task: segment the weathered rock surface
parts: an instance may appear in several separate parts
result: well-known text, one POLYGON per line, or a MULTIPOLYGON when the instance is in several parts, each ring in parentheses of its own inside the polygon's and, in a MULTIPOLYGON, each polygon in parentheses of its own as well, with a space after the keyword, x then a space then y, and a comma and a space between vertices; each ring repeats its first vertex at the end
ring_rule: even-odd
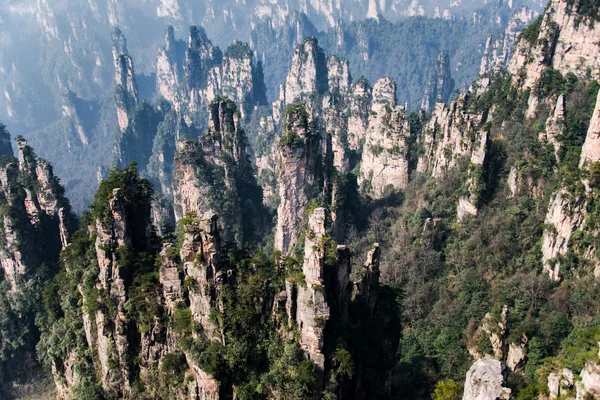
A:
POLYGON ((511 390, 503 386, 504 382, 503 371, 503 367, 500 361, 489 359, 484 359, 475 362, 468 372, 465 383, 465 387, 463 396, 463 400, 485 400, 510 399, 511 390))
POLYGON ((599 94, 589 125, 585 141, 582 149, 580 161, 580 169, 587 165, 600 161, 600 94, 599 94))
POLYGON ((410 134, 410 125, 405 116, 404 108, 395 104, 396 85, 390 78, 384 78, 376 82, 373 91, 373 97, 372 114, 369 118, 369 127, 367 133, 361 161, 359 183, 367 194, 374 198, 380 198, 384 196, 388 188, 394 189, 403 188, 408 184, 408 141, 410 134))
MULTIPOLYGON (((590 17, 579 13, 580 3, 560 0, 552 0, 541 18, 543 18, 537 32, 537 37, 530 42, 527 38, 521 38, 507 70, 513 75, 513 83, 519 82, 523 89, 534 88, 542 76, 543 71, 549 67, 559 71, 564 75, 571 72, 581 77, 585 75, 588 68, 592 71, 593 77, 597 77, 600 64, 599 46, 600 40, 600 26, 592 21, 590 17)), ((534 93, 529 100, 526 116, 533 117, 538 100, 534 93)))
POLYGON ((317 40, 313 37, 309 37, 304 39, 303 43, 297 47, 292 62, 290 69, 286 78, 284 95, 285 97, 285 104, 292 104, 302 100, 314 93, 322 94, 327 90, 328 84, 327 61, 323 51, 318 45, 317 40))
POLYGON ((447 52, 442 52, 438 57, 424 92, 424 96, 420 107, 427 112, 431 112, 435 105, 437 100, 439 99, 444 102, 447 102, 454 89, 454 82, 451 76, 449 56, 447 52))
POLYGON ((561 94, 558 98, 552 115, 547 119, 545 132, 540 132, 539 139, 552 145, 555 151, 557 162, 559 161, 559 152, 561 145, 559 139, 566 129, 565 110, 565 102, 564 95, 561 94))
POLYGON ((448 169, 454 166, 461 157, 468 156, 473 164, 483 165, 485 154, 485 144, 487 140, 487 132, 480 127, 487 121, 487 113, 479 114, 471 114, 463 108, 467 96, 474 96, 474 93, 464 93, 448 106, 441 102, 436 103, 431 119, 424 128, 424 133, 421 144, 424 149, 424 154, 418 159, 417 172, 428 172, 437 178, 442 177, 448 169))
MULTIPOLYGON (((176 159, 176 172, 173 184, 173 193, 176 219, 179 220, 191 212, 201 215, 210 210, 218 211, 221 216, 223 237, 227 241, 234 241, 241 244, 243 239, 242 205, 245 200, 262 201, 262 195, 255 181, 252 167, 249 161, 246 147, 247 139, 245 133, 240 124, 241 116, 232 101, 220 99, 211 103, 208 132, 196 141, 179 141, 176 159)), ((252 215, 246 215, 246 219, 252 219, 252 215)), ((254 205, 260 208, 260 203, 254 205)))
POLYGON ((549 227, 544 230, 542 246, 542 259, 544 271, 548 273, 550 278, 557 281, 561 279, 560 264, 560 256, 564 256, 567 253, 572 235, 575 230, 583 226, 585 216, 583 212, 584 206, 581 202, 585 199, 571 199, 567 191, 563 190, 555 195, 551 201, 549 207, 546 217, 545 224, 549 227))
POLYGON ((134 109, 138 102, 138 91, 132 58, 128 53, 125 38, 119 29, 115 28, 112 35, 113 43, 114 78, 116 87, 115 106, 116 106, 118 122, 121 132, 125 131, 130 125, 130 112, 134 109))
POLYGON ((318 173, 317 168, 321 154, 319 148, 319 140, 310 129, 308 115, 304 107, 297 105, 287 111, 283 135, 279 142, 279 160, 278 175, 280 203, 277 212, 278 217, 275 238, 275 248, 287 255, 297 243, 301 232, 301 227, 306 220, 306 211, 310 201, 319 190, 318 183, 318 173))

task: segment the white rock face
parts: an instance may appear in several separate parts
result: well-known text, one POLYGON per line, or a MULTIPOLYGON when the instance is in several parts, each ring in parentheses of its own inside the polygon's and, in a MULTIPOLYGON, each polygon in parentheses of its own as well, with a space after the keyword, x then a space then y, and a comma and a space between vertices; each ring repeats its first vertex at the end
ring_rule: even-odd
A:
POLYGON ((168 26, 165 39, 165 46, 161 47, 157 50, 156 73, 156 82, 157 92, 170 102, 175 104, 177 90, 180 82, 178 81, 180 80, 177 68, 176 47, 173 26, 168 26))
POLYGON ((325 296, 323 268, 325 255, 322 240, 325 235, 325 208, 318 208, 309 216, 308 223, 309 234, 306 235, 304 255, 303 271, 306 285, 298 286, 297 311, 296 320, 300 329, 300 343, 310 359, 314 362, 320 370, 324 369, 325 358, 322 352, 324 341, 324 331, 326 322, 329 318, 330 313, 325 296))
POLYGON ((599 93, 590 123, 585 141, 582 150, 580 162, 580 168, 583 168, 587 164, 594 163, 600 161, 600 93, 599 93))
POLYGON ((559 136, 563 134, 566 128, 565 115, 565 102, 564 95, 561 94, 558 98, 553 114, 547 119, 545 132, 540 132, 539 138, 542 142, 546 142, 554 146, 557 163, 559 161, 559 157, 558 153, 560 148, 559 136))
POLYGON ((504 381, 502 364, 499 361, 491 359, 484 359, 476 362, 468 371, 465 383, 465 388, 463 396, 463 400, 491 400, 504 399, 508 400, 510 397, 511 390, 503 386, 504 381))
POLYGON ((523 366, 526 359, 525 349, 523 344, 510 343, 507 357, 506 362, 507 366, 513 371, 517 371, 521 370, 523 366))
POLYGON ((548 375, 548 383, 549 395, 550 399, 556 399, 560 396, 564 396, 568 393, 567 391, 573 387, 574 379, 574 375, 572 371, 566 368, 561 371, 562 372, 556 373, 553 372, 548 375))
POLYGON ((348 139, 349 149, 354 150, 362 149, 369 123, 369 113, 371 105, 371 100, 372 96, 371 89, 366 80, 360 80, 352 85, 350 99, 349 98, 350 115, 348 119, 348 139))
POLYGON ((530 24, 537 14, 526 7, 522 7, 521 9, 513 14, 508 22, 505 30, 500 36, 496 37, 488 36, 484 53, 480 67, 480 74, 484 74, 503 65, 508 65, 518 35, 524 27, 530 24))
POLYGON ((581 382, 577 382, 577 400, 583 400, 586 394, 590 394, 596 399, 600 398, 600 366, 593 361, 589 361, 584 368, 581 373, 581 382))
POLYGON ((278 155, 278 178, 280 203, 277 210, 277 225, 275 235, 275 248, 281 251, 285 255, 289 254, 292 248, 296 244, 301 233, 301 227, 306 217, 306 211, 315 188, 316 176, 315 163, 320 154, 319 142, 309 130, 308 117, 304 108, 300 107, 288 113, 283 135, 297 139, 289 143, 279 144, 278 155))
POLYGON ((308 37, 296 49, 293 57, 291 66, 288 72, 285 84, 285 104, 291 104, 297 102, 314 93, 321 93, 326 89, 327 81, 328 75, 326 70, 327 64, 323 50, 319 47, 316 39, 312 37, 308 37))
POLYGON ((408 121, 405 117, 404 107, 397 106, 395 102, 396 86, 390 78, 384 78, 377 81, 373 90, 373 104, 361 162, 359 181, 367 194, 374 198, 382 198, 388 188, 396 189, 405 187, 408 183, 408 162, 407 158, 408 140, 410 133, 410 126, 408 121))
POLYGON ((424 154, 418 159, 417 172, 430 172, 435 178, 441 178, 449 168, 455 166, 459 158, 466 156, 473 159, 474 163, 479 164, 482 157, 485 157, 485 143, 487 139, 487 132, 479 129, 480 125, 485 122, 485 115, 471 114, 464 111, 461 105, 469 94, 464 93, 449 106, 441 102, 436 103, 431 119, 424 129, 425 134, 423 140, 424 154))
MULTIPOLYGON (((552 0, 543 17, 537 39, 532 44, 523 39, 518 44, 508 70, 513 76, 513 83, 517 83, 521 76, 525 77, 522 84, 523 89, 535 87, 545 69, 550 67, 560 71, 564 75, 570 72, 583 77, 589 68, 592 72, 592 77, 597 79, 600 69, 600 25, 592 22, 587 17, 583 18, 572 10, 573 3, 561 0, 552 0)), ((531 95, 526 113, 527 117, 534 117, 537 101, 536 95, 531 95)))
POLYGON ((544 229, 542 248, 542 259, 544 271, 548 273, 550 278, 557 281, 561 279, 560 270, 560 263, 556 258, 567 253, 571 237, 574 231, 582 226, 584 222, 584 216, 582 212, 583 206, 579 200, 573 204, 568 199, 568 193, 563 190, 554 197, 550 203, 549 209, 544 223, 553 227, 544 229))

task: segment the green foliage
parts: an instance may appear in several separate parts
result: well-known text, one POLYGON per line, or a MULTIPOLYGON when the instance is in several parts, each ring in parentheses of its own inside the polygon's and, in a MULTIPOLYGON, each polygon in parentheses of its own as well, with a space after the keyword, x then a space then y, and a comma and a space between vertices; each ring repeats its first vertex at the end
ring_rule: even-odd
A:
POLYGON ((227 49, 225 53, 225 57, 241 60, 246 58, 253 59, 253 53, 248 43, 238 41, 234 41, 227 49))
POLYGON ((435 387, 432 397, 433 400, 460 400, 462 397, 463 388, 453 380, 444 380, 438 382, 435 387))
POLYGON ((173 318, 173 329, 181 335, 189 334, 193 328, 192 321, 192 314, 190 308, 180 308, 175 311, 173 318))
POLYGON ((534 89, 534 93, 541 98, 545 98, 551 95, 564 93, 567 88, 567 81, 562 75, 559 71, 552 68, 545 68, 542 72, 541 76, 534 89))
POLYGON ((534 22, 530 24, 519 34, 518 41, 524 40, 528 42, 530 46, 535 46, 537 43, 542 22, 544 17, 544 13, 541 13, 534 22))
POLYGON ((162 358, 161 372, 165 380, 168 387, 173 388, 181 387, 183 385, 185 373, 188 367, 184 353, 179 351, 175 351, 166 355, 162 358))
POLYGON ((308 136, 309 134, 309 121, 308 114, 303 104, 292 104, 287 107, 284 116, 284 130, 279 141, 280 146, 285 147, 294 148, 303 147, 305 144, 305 139, 299 136, 296 131, 299 129, 304 130, 308 136))

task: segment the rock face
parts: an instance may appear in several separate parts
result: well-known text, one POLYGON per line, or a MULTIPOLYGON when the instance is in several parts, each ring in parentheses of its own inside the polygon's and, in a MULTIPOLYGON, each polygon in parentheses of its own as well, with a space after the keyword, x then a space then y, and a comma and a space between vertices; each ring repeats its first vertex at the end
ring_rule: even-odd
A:
POLYGON ((355 151, 362 150, 369 123, 369 114, 371 106, 372 96, 372 91, 368 82, 364 79, 361 79, 352 85, 349 103, 351 114, 348 119, 348 137, 349 149, 355 151))
POLYGON ((503 386, 504 382, 503 371, 503 367, 500 361, 489 359, 484 359, 475 362, 468 372, 465 383, 465 387, 463 396, 463 400, 485 400, 510 399, 511 390, 503 386))
POLYGON ((589 360, 586 364, 580 375, 581 377, 581 381, 576 382, 577 399, 586 399, 586 395, 590 395, 596 399, 600 397, 600 365, 593 360, 589 360))
MULTIPOLYGON (((241 244, 244 236, 242 216, 242 206, 246 200, 254 201, 256 209, 262 202, 262 194, 254 179, 253 170, 249 161, 246 147, 247 139, 240 125, 241 117, 234 103, 229 100, 218 99, 210 105, 210 119, 208 132, 196 141, 179 141, 176 159, 176 172, 173 184, 173 193, 176 219, 179 220, 191 212, 201 215, 211 210, 219 211, 223 222, 222 229, 224 239, 241 244)), ((256 215, 246 214, 247 223, 255 222, 256 215)))
POLYGON ((376 82, 373 91, 373 103, 361 163, 359 182, 365 193, 374 198, 382 198, 389 188, 393 189, 404 188, 408 183, 408 141, 410 134, 410 126, 408 121, 405 117, 405 109, 395 104, 396 85, 390 78, 384 78, 376 82))
POLYGON ((130 124, 130 114, 136 106, 138 102, 138 90, 136 82, 133 61, 128 53, 125 38, 119 29, 115 28, 112 35, 113 45, 114 77, 116 88, 115 104, 116 108, 119 127, 122 132, 126 130, 130 124))
MULTIPOLYGON (((523 89, 529 88, 533 89, 542 76, 543 71, 549 67, 559 71, 564 75, 570 72, 583 77, 589 67, 596 78, 600 64, 599 48, 600 36, 600 26, 594 23, 591 17, 580 12, 581 3, 558 0, 552 0, 540 20, 533 24, 527 37, 522 37, 518 43, 508 69, 513 76, 513 82, 520 80, 523 89)), ((528 116, 534 116, 537 98, 534 94, 529 101, 528 116)))
POLYGON ((328 85, 327 61, 322 49, 318 45, 317 40, 313 37, 309 37, 304 39, 303 43, 297 47, 293 58, 291 67, 289 71, 285 82, 284 99, 284 104, 291 104, 300 101, 314 93, 321 94, 327 91, 328 85))
POLYGON ((322 386, 322 377, 325 366, 325 357, 322 352, 324 343, 325 325, 330 316, 330 312, 327 302, 324 285, 324 268, 326 245, 323 241, 325 234, 325 208, 316 208, 308 219, 308 231, 306 237, 304 251, 304 260, 302 270, 305 280, 305 285, 299 285, 297 289, 297 303, 296 320, 300 333, 300 343, 308 357, 316 364, 320 378, 317 383, 318 387, 322 386))
POLYGON ((508 65, 512 55, 513 50, 519 34, 525 27, 531 23, 537 14, 526 7, 521 7, 519 10, 513 13, 508 22, 504 31, 498 36, 489 35, 486 44, 480 67, 480 74, 484 74, 498 68, 508 65))
POLYGON ((454 89, 454 82, 451 76, 449 56, 447 52, 442 52, 438 57, 426 87, 423 99, 420 107, 427 112, 431 112, 439 98, 442 102, 447 102, 454 89))
MULTIPOLYGON (((150 228, 150 204, 148 182, 133 175, 132 170, 127 170, 128 178, 121 181, 123 186, 113 188, 104 202, 94 204, 93 210, 97 217, 89 232, 95 240, 89 244, 97 260, 97 274, 78 282, 78 292, 82 295, 84 310, 75 318, 80 318, 83 332, 73 331, 72 335, 84 335, 84 340, 94 357, 88 357, 84 348, 69 349, 65 358, 53 358, 53 373, 61 398, 74 398, 73 388, 81 383, 80 371, 95 371, 105 393, 120 398, 130 396, 134 391, 133 382, 142 382, 149 387, 156 385, 153 369, 169 355, 176 356, 181 353, 180 341, 189 328, 186 324, 196 323, 199 330, 194 333, 210 340, 223 341, 222 333, 209 317, 212 310, 223 311, 218 300, 227 267, 223 260, 216 216, 210 212, 198 217, 190 218, 183 231, 179 250, 167 243, 157 257, 156 267, 158 279, 153 290, 140 284, 139 272, 132 268, 133 259, 153 255, 153 234, 150 228), (149 318, 135 312, 136 308, 144 304, 153 308, 157 314, 149 318), (182 310, 184 316, 189 315, 190 321, 176 326, 166 321, 180 318, 182 310), (94 311, 89 308, 90 301, 99 304, 94 311), (144 299, 138 298, 139 290, 144 290, 144 299), (189 285, 182 290, 184 280, 189 285), (169 319, 157 318, 160 314, 169 319)), ((187 390, 174 389, 170 394, 173 399, 219 399, 219 386, 216 380, 200 368, 196 361, 184 353, 182 368, 185 373, 187 390)), ((77 250, 67 247, 69 254, 77 250)))
POLYGON ((549 395, 550 399, 556 399, 560 396, 568 395, 568 390, 572 388, 574 383, 574 375, 572 371, 568 369, 564 368, 561 372, 557 373, 553 372, 548 375, 548 381, 549 395))
POLYGON ((551 144, 554 148, 557 161, 559 161, 559 151, 561 146, 559 141, 560 135, 564 134, 566 128, 565 103, 564 95, 561 94, 558 98, 552 115, 547 119, 545 132, 540 132, 539 139, 544 142, 551 144))
POLYGON ((52 167, 45 160, 37 159, 32 149, 23 138, 18 140, 18 159, 13 158, 10 143, 10 136, 2 126, 0 130, 0 139, 2 155, 8 157, 7 162, 0 167, 0 191, 3 203, 7 211, 2 216, 2 231, 5 238, 0 249, 0 266, 12 292, 16 293, 20 292, 20 288, 31 276, 36 264, 45 259, 56 263, 60 249, 67 245, 73 225, 73 218, 68 200, 63 197, 64 190, 53 173, 52 167), (40 245, 47 240, 47 245, 40 245))
POLYGON ((600 161, 600 94, 599 94, 590 122, 585 141, 582 149, 580 161, 580 169, 592 163, 600 161))
POLYGON ((164 46, 160 47, 157 53, 157 90, 185 119, 187 124, 201 127, 201 122, 196 115, 202 108, 207 106, 218 96, 227 96, 239 105, 242 117, 247 117, 255 104, 264 104, 264 83, 261 66, 254 63, 254 55, 248 44, 237 41, 233 42, 224 53, 208 39, 205 32, 200 28, 192 26, 189 31, 187 46, 174 38, 173 28, 168 26, 164 46))
POLYGON ((443 176, 449 168, 453 167, 461 157, 469 156, 472 164, 482 165, 485 158, 485 145, 487 141, 487 131, 481 128, 487 119, 487 113, 473 114, 464 109, 465 102, 469 96, 476 96, 476 93, 464 93, 448 106, 441 102, 436 103, 431 119, 424 128, 424 132, 421 145, 425 153, 418 159, 417 172, 430 172, 434 177, 439 178, 443 176))
POLYGON ((457 220, 461 222, 466 215, 477 216, 477 207, 479 202, 479 198, 481 194, 481 185, 484 183, 483 170, 487 152, 488 138, 489 133, 481 128, 477 141, 473 145, 468 172, 468 176, 466 184, 466 188, 468 192, 468 196, 460 198, 457 210, 457 220))
POLYGON ((289 108, 286 113, 284 130, 279 142, 279 150, 278 175, 280 203, 277 212, 278 217, 275 238, 275 248, 287 255, 298 242, 302 225, 306 219, 306 211, 310 201, 319 191, 318 177, 319 173, 318 168, 321 156, 319 139, 310 129, 307 110, 301 105, 296 105, 289 108))
POLYGON ((576 199, 575 202, 571 201, 568 192, 563 190, 555 195, 551 201, 549 207, 546 217, 545 224, 550 227, 544 230, 542 246, 542 259, 544 271, 548 273, 551 279, 558 281, 561 279, 560 265, 560 256, 564 256, 567 253, 572 235, 575 230, 582 227, 584 222, 585 216, 582 211, 584 208, 583 199, 576 199))

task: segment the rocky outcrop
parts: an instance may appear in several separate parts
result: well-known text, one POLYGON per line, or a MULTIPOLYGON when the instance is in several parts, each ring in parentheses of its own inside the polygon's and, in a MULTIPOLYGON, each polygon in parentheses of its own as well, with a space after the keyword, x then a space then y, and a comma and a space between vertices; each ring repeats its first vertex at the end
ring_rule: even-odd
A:
POLYGON ((474 114, 465 109, 465 102, 469 96, 476 96, 475 92, 462 93, 458 99, 452 102, 449 106, 441 102, 436 103, 435 108, 429 121, 423 129, 423 136, 419 145, 423 148, 423 155, 418 158, 417 172, 428 172, 436 178, 440 178, 451 168, 456 165, 459 159, 463 157, 469 157, 473 165, 482 165, 485 158, 485 148, 488 132, 482 128, 487 119, 487 112, 480 114, 474 114))
POLYGON ((185 120, 188 125, 200 128, 202 123, 197 114, 219 96, 227 96, 239 105, 240 112, 243 118, 247 117, 256 104, 264 104, 264 79, 261 65, 255 65, 254 55, 248 44, 237 41, 233 42, 224 53, 208 39, 203 29, 193 26, 189 30, 186 50, 184 43, 175 39, 172 27, 168 27, 164 46, 159 48, 157 55, 157 91, 173 105, 176 110, 185 120))
MULTIPOLYGON (((243 242, 244 234, 242 215, 242 206, 248 201, 253 202, 255 210, 260 210, 262 199, 262 193, 255 180, 252 167, 248 159, 246 135, 240 124, 241 116, 233 102, 223 99, 217 99, 210 104, 209 125, 208 132, 196 141, 179 141, 176 159, 176 172, 173 184, 173 193, 176 219, 179 220, 191 212, 201 215, 210 210, 218 211, 221 217, 223 237, 226 241, 234 241, 239 244, 243 242)), ((250 225, 257 216, 246 213, 245 218, 250 225)), ((252 236, 258 232, 247 231, 246 234, 252 236)))
POLYGON ((298 325, 300 334, 300 343, 306 354, 316 365, 318 373, 317 387, 322 387, 325 364, 325 356, 323 352, 325 326, 330 315, 330 311, 327 302, 324 284, 324 267, 326 247, 324 240, 326 234, 325 223, 325 208, 317 208, 309 215, 307 231, 304 248, 304 259, 302 270, 304 277, 304 284, 297 287, 297 296, 296 321, 298 325))
POLYGON ((562 396, 568 395, 569 390, 573 388, 574 380, 574 375, 572 371, 566 368, 557 373, 551 372, 548 376, 547 381, 548 379, 549 399, 556 399, 562 396))
POLYGON ((587 362, 580 375, 581 381, 576 382, 576 391, 578 400, 583 400, 587 398, 591 395, 594 399, 600 398, 600 366, 596 360, 591 360, 587 362))
POLYGON ((302 44, 297 47, 289 70, 286 78, 284 90, 284 104, 292 104, 304 100, 312 94, 321 94, 328 90, 328 82, 327 61, 322 49, 318 45, 317 40, 313 37, 306 37, 302 44))
POLYGON ((544 271, 548 273, 551 279, 558 281, 561 279, 560 265, 560 257, 565 255, 569 249, 571 238, 574 231, 582 226, 584 222, 585 216, 582 211, 584 208, 583 199, 572 199, 568 192, 564 190, 555 195, 551 200, 545 221, 546 227, 543 234, 542 251, 542 259, 544 271))
POLYGON ((222 311, 222 306, 219 301, 220 288, 224 280, 226 271, 220 250, 220 238, 217 226, 217 216, 209 210, 196 222, 186 226, 180 254, 186 276, 192 279, 194 284, 189 294, 190 308, 193 320, 201 324, 204 333, 209 339, 223 342, 223 338, 216 322, 210 318, 212 310, 222 311))
POLYGON ((504 384, 503 367, 500 361, 489 359, 484 359, 476 362, 473 365, 468 371, 464 387, 463 400, 491 400, 504 399, 508 400, 510 397, 511 390, 503 386, 504 384))
POLYGON ((483 54, 479 73, 482 75, 495 69, 507 66, 511 58, 516 41, 520 32, 533 21, 536 15, 534 11, 526 7, 521 7, 518 11, 514 12, 507 23, 504 31, 499 35, 492 35, 488 36, 483 54))
POLYGON ((468 177, 465 185, 467 196, 461 197, 457 208, 457 221, 461 222, 466 215, 477 216, 477 209, 484 182, 483 170, 486 157, 489 133, 482 129, 479 133, 479 137, 477 142, 473 143, 473 145, 468 172, 468 177))
POLYGON ((582 149, 579 168, 588 167, 593 163, 600 161, 600 94, 599 94, 589 125, 585 141, 582 149))
POLYGON ((527 359, 525 349, 526 342, 521 344, 511 343, 509 345, 508 352, 506 360, 506 364, 508 368, 514 372, 518 372, 521 371, 527 359))
POLYGON ((566 131, 565 102, 564 95, 561 94, 558 98, 556 105, 552 114, 546 121, 546 128, 544 132, 540 132, 539 139, 543 142, 551 144, 555 151, 555 156, 558 163, 559 159, 559 151, 561 147, 560 138, 566 131))
POLYGON ((359 183, 365 193, 374 198, 381 198, 390 190, 404 188, 408 183, 408 142, 410 134, 410 125, 405 116, 404 107, 397 106, 395 101, 396 89, 395 83, 390 78, 384 78, 376 82, 373 91, 373 103, 361 161, 359 183))
POLYGON ((448 101, 454 89, 454 81, 451 76, 449 56, 447 52, 441 52, 432 71, 426 86, 423 99, 420 107, 427 112, 431 112, 435 105, 438 99, 444 102, 448 101))
MULTIPOLYGON (((579 12, 582 4, 578 1, 572 2, 561 0, 552 0, 539 20, 530 25, 520 39, 518 43, 508 69, 513 76, 513 82, 518 83, 524 89, 534 89, 542 77, 543 71, 550 68, 560 71, 564 75, 570 72, 583 77, 588 69, 592 71, 598 71, 600 64, 599 48, 600 38, 600 26, 593 21, 593 17, 579 12)), ((528 103, 527 116, 532 117, 539 99, 534 92, 528 103)), ((592 72, 594 78, 597 72, 592 72)))
POLYGON ((364 79, 360 79, 351 86, 349 98, 350 115, 348 118, 348 139, 349 149, 355 151, 362 150, 369 124, 369 114, 371 109, 372 91, 368 82, 364 79))
POLYGON ((157 92, 169 102, 175 103, 177 98, 177 89, 180 83, 180 78, 182 74, 181 68, 183 56, 181 42, 178 42, 175 38, 174 30, 172 26, 168 26, 165 36, 165 45, 160 47, 157 51, 156 72, 156 84, 157 92))
POLYGON ((298 241, 302 227, 306 220, 306 212, 311 199, 319 193, 318 174, 319 161, 321 157, 319 139, 311 129, 307 110, 301 105, 293 105, 287 109, 282 136, 279 140, 278 158, 278 177, 280 202, 277 212, 277 223, 275 237, 275 248, 281 251, 285 255, 289 254, 298 241))
POLYGON ((64 190, 53 173, 51 165, 44 160, 38 159, 31 148, 24 139, 18 139, 18 159, 13 158, 9 135, 2 126, 0 141, 4 144, 2 156, 7 157, 7 162, 0 167, 0 186, 1 200, 5 208, 2 219, 3 246, 0 246, 0 265, 4 273, 4 277, 9 283, 10 290, 16 293, 20 291, 21 284, 31 278, 31 274, 41 260, 45 260, 49 263, 57 263, 59 251, 67 245, 73 226, 73 218, 68 200, 63 197, 64 190))
POLYGON ((116 88, 115 103, 119 127, 122 133, 130 126, 130 114, 136 106, 138 102, 138 91, 132 59, 128 53, 125 38, 119 29, 115 28, 112 35, 113 45, 114 77, 116 88))

